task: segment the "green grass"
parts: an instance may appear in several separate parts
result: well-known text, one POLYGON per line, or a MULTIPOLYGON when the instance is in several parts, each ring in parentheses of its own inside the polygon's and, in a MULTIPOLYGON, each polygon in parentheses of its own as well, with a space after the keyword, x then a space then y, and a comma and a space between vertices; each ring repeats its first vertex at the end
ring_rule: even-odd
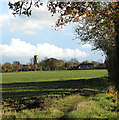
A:
MULTIPOLYGON (((6 117, 13 119, 13 117, 18 118, 58 118, 62 119, 77 118, 86 118, 84 119, 91 118, 101 118, 99 119, 105 118, 114 120, 114 117, 116 120, 117 116, 117 112, 115 109, 116 106, 117 108, 117 102, 115 103, 111 102, 111 99, 107 99, 109 98, 104 94, 106 93, 99 93, 99 92, 95 95, 92 93, 91 92, 89 97, 88 97, 80 95, 80 93, 70 95, 68 96, 58 98, 60 99, 54 98, 52 99, 48 97, 44 99, 44 102, 42 103, 43 107, 42 109, 42 106, 38 108, 31 108, 23 109, 22 111, 14 112, 6 112, 3 116, 4 119, 6 119, 6 117)), ((30 99, 29 103, 31 102, 33 103, 34 101, 33 100, 31 101, 30 99)), ((87 91, 90 92, 90 91, 91 90, 87 91)))
POLYGON ((34 82, 49 81, 60 81, 67 80, 82 79, 96 78, 99 77, 104 76, 106 75, 107 77, 107 70, 76 70, 74 71, 44 71, 28 72, 21 72, 7 73, 3 73, 2 76, 2 83, 15 83, 30 82, 34 82))
POLYGON ((73 111, 69 113, 65 116, 68 118, 117 118, 117 113, 115 109, 116 106, 117 108, 117 102, 115 103, 111 102, 111 100, 106 98, 108 97, 103 93, 100 94, 98 94, 94 97, 95 96, 91 97, 90 97, 86 100, 77 104, 77 106, 74 106, 76 107, 72 110, 73 111))
POLYGON ((62 119, 67 118, 65 119, 74 118, 116 118, 117 114, 116 110, 117 102, 116 100, 115 103, 111 102, 111 98, 113 95, 110 97, 106 96, 106 91, 109 85, 109 83, 107 83, 107 78, 104 76, 107 76, 107 71, 105 70, 80 70, 78 71, 46 71, 32 72, 10 73, 6 73, 2 74, 3 79, 2 90, 2 98, 3 96, 2 105, 2 109, 3 119, 10 118, 12 120, 16 118, 58 118, 62 119))
POLYGON ((81 88, 82 87, 88 87, 97 89, 101 89, 101 87, 99 83, 101 83, 102 80, 99 81, 101 82, 97 82, 100 80, 95 78, 100 77, 108 76, 107 75, 107 71, 105 70, 81 70, 79 71, 48 71, 30 72, 12 73, 3 73, 2 76, 2 80, 3 84, 2 85, 3 95, 3 99, 6 98, 14 98, 18 99, 20 97, 27 97, 52 95, 60 95, 66 93, 70 93, 70 92, 81 88))

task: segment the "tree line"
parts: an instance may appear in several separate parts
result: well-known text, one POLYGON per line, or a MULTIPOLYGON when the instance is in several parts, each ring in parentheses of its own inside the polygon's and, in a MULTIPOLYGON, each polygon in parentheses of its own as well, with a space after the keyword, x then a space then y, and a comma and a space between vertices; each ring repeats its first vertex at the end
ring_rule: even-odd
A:
MULTIPOLYGON (((80 62, 76 59, 75 58, 68 61, 63 60, 59 60, 55 58, 47 58, 49 59, 45 59, 36 64, 35 65, 31 63, 26 65, 20 63, 19 61, 13 62, 13 64, 12 64, 8 62, 7 62, 2 65, 0 63, 0 72, 4 73, 5 72, 14 72, 29 71, 46 71, 61 70, 78 70, 80 64, 85 63, 83 64, 88 63, 89 63, 89 61, 86 61, 80 62)), ((91 62, 94 66, 94 69, 102 69, 106 68, 106 67, 105 63, 97 62, 98 61, 93 61, 91 62)))

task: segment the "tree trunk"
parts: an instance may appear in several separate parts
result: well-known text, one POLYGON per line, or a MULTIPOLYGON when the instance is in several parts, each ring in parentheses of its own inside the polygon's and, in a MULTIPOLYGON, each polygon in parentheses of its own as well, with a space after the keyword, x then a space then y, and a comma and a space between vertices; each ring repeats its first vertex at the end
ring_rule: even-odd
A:
MULTIPOLYGON (((116 34, 115 39, 115 45, 114 49, 111 50, 111 52, 109 51, 110 52, 108 56, 107 55, 108 61, 108 67, 109 65, 108 69, 110 82, 111 81, 115 87, 115 88, 119 93, 119 18, 118 17, 114 20, 115 26, 115 30, 116 34)), ((118 2, 118 6, 117 4, 116 8, 118 12, 119 2, 119 0, 118 2)))
POLYGON ((115 22, 115 30, 117 34, 115 38, 115 71, 114 69, 115 73, 115 86, 118 91, 119 91, 119 20, 115 22))
POLYGON ((109 81, 113 83, 112 84, 116 87, 115 88, 119 93, 119 20, 117 19, 114 21, 115 25, 115 30, 116 34, 115 39, 115 47, 109 50, 107 54, 107 65, 109 76, 109 81))

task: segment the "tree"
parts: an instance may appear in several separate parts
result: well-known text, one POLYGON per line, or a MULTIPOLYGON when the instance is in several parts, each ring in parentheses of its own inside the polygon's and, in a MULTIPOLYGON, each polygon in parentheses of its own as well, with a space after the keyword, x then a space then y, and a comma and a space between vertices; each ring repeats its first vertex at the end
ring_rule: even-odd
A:
POLYGON ((65 69, 64 66, 65 68, 65 64, 64 60, 58 60, 58 70, 64 70, 65 69))
POLYGON ((33 71, 34 69, 34 65, 32 64, 27 65, 29 66, 29 71, 33 71))
POLYGON ((14 61, 13 66, 13 70, 17 72, 21 70, 21 66, 19 61, 14 61))
POLYGON ((2 73, 7 71, 7 68, 6 67, 2 65, 2 73))
POLYGON ((92 62, 94 66, 94 68, 98 68, 96 67, 100 64, 96 61, 92 61, 92 62))
POLYGON ((65 63, 65 67, 68 69, 72 69, 74 65, 72 61, 66 61, 65 63))
POLYGON ((53 58, 50 58, 44 61, 44 65, 47 69, 48 67, 48 70, 56 70, 58 68, 58 64, 59 64, 57 59, 53 58))
MULTIPOLYGON (((114 84, 116 89, 119 91, 119 44, 119 1, 117 2, 70 2, 66 2, 52 1, 54 2, 50 2, 47 4, 49 11, 53 14, 55 14, 57 11, 60 15, 60 16, 56 24, 56 28, 58 28, 68 24, 68 23, 75 22, 79 23, 78 26, 75 27, 74 32, 74 33, 79 40, 79 38, 84 42, 91 42, 96 47, 93 49, 99 49, 103 51, 106 55, 108 72, 109 72, 110 81, 114 84)), ((15 12, 12 14, 20 14, 31 15, 31 6, 34 5, 40 7, 36 4, 35 3, 33 4, 32 0, 30 2, 24 1, 19 1, 13 4, 11 3, 9 3, 10 9, 11 9, 15 12), (25 8, 26 9, 23 9, 23 5, 24 5, 27 4, 25 8)), ((41 4, 41 0, 39 3, 38 1, 36 2, 41 4)))
POLYGON ((0 74, 2 71, 2 65, 0 63, 0 74))
POLYGON ((36 63, 34 66, 35 71, 37 71, 38 67, 38 65, 36 63))
POLYGON ((79 65, 79 61, 75 58, 70 60, 74 65, 74 66, 78 66, 79 65))
POLYGON ((30 60, 30 64, 31 64, 35 63, 33 62, 33 58, 28 59, 30 60))
POLYGON ((42 71, 42 66, 38 66, 38 70, 41 71, 42 71))
POLYGON ((94 68, 99 69, 105 69, 106 67, 105 63, 94 61, 92 61, 92 62, 94 66, 94 68))
POLYGON ((65 67, 68 69, 77 69, 78 64, 79 66, 79 61, 75 58, 73 59, 72 59, 68 61, 65 62, 65 67))
POLYGON ((63 60, 59 60, 58 63, 59 63, 59 67, 64 67, 65 63, 63 60))
POLYGON ((3 63, 4 69, 6 68, 5 72, 12 72, 13 71, 13 67, 11 63, 7 62, 4 64, 3 63))
POLYGON ((87 61, 83 61, 82 63, 89 63, 89 61, 85 60, 87 61))

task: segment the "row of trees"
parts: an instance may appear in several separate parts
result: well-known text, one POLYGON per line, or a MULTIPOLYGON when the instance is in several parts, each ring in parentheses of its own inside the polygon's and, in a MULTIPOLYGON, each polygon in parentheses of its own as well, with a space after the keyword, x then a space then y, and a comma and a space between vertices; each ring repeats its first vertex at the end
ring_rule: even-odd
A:
MULTIPOLYGON (((52 70, 50 71, 55 70, 67 70, 78 69, 78 66, 82 63, 89 63, 88 61, 84 61, 80 63, 77 59, 72 59, 68 61, 60 60, 53 58, 50 58, 43 60, 37 64, 33 65, 34 64, 23 65, 19 63, 21 62, 14 62, 13 64, 9 63, 8 62, 2 65, 0 65, 1 70, 0 71, 3 72, 10 72, 25 71, 39 71, 44 70, 42 71, 52 70)), ((91 62, 93 63, 95 68, 105 68, 105 64, 103 63, 98 62, 94 61, 91 62)))

